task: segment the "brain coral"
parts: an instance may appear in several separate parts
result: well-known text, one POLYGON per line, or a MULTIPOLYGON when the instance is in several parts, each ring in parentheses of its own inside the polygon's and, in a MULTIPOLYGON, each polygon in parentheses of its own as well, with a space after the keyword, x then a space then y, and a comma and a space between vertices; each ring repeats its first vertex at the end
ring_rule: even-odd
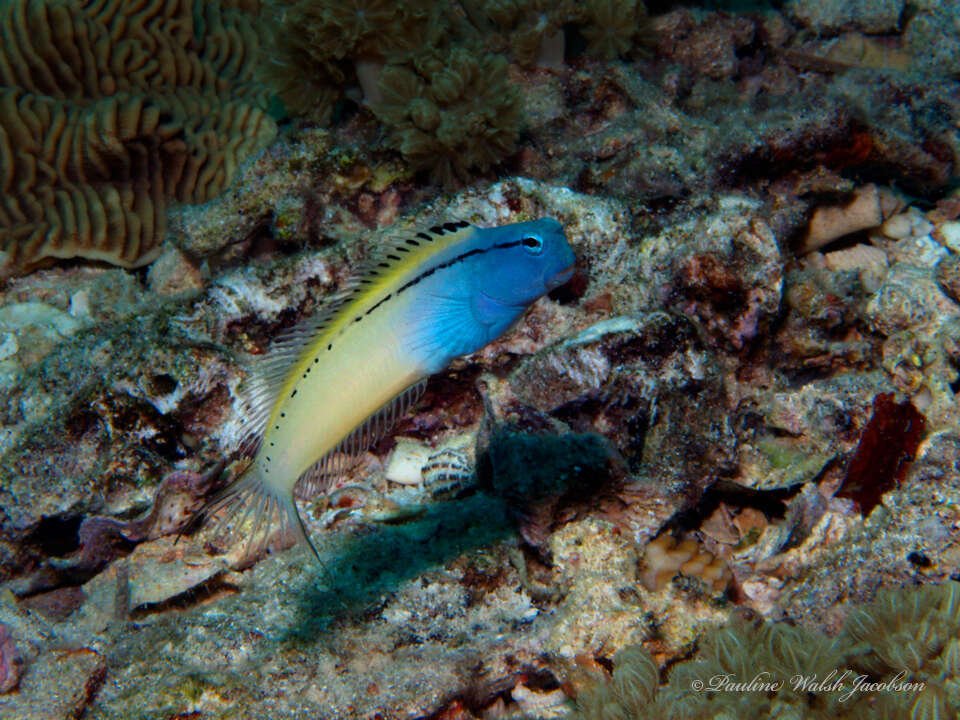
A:
POLYGON ((0 6, 0 241, 7 273, 29 270, 50 258, 87 257, 130 267, 148 263, 159 253, 167 201, 202 202, 222 191, 231 181, 238 163, 273 137, 277 126, 263 111, 269 96, 253 77, 258 40, 255 24, 256 3, 250 0, 143 2, 113 0, 11 0, 0 6))
POLYGON ((389 128, 387 142, 401 153, 414 168, 428 170, 446 185, 451 186, 458 180, 468 180, 472 168, 484 170, 513 152, 522 121, 519 93, 507 82, 507 60, 501 56, 477 54, 462 46, 445 52, 421 53, 407 65, 391 65, 384 70, 378 82, 384 101, 374 107, 374 112, 389 128))

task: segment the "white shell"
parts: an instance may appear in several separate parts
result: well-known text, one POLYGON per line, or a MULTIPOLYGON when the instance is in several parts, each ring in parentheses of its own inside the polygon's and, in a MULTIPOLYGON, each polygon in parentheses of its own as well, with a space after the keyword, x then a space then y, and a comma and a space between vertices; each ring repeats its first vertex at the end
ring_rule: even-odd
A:
POLYGON ((396 439, 396 445, 390 457, 385 474, 386 479, 392 482, 407 485, 417 485, 423 482, 422 469, 435 450, 422 442, 411 438, 400 437, 396 439))

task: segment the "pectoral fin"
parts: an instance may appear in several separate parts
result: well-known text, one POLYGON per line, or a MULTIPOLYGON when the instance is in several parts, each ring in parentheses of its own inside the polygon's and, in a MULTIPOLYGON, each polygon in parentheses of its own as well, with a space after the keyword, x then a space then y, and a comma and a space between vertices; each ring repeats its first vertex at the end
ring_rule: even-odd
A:
POLYGON ((474 315, 470 296, 428 294, 421 301, 422 309, 409 325, 404 338, 404 348, 427 374, 438 372, 447 366, 453 358, 476 351, 487 343, 487 328, 474 315))

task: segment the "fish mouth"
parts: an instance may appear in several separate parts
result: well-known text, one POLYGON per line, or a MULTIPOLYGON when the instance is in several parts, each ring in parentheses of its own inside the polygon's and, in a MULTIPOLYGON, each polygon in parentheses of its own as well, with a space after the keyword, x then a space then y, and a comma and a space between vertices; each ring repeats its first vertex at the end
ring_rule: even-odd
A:
POLYGON ((551 290, 555 289, 566 283, 574 274, 576 267, 576 263, 572 263, 571 265, 555 274, 547 281, 547 287, 551 290))

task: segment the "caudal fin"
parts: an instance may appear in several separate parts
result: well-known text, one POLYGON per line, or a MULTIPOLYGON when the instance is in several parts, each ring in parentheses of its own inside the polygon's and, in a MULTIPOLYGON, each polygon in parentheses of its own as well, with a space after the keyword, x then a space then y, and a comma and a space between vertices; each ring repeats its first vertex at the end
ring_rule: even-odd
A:
POLYGON ((300 516, 292 494, 278 493, 261 480, 255 470, 253 464, 230 484, 216 492, 196 513, 186 528, 187 533, 211 520, 201 531, 218 551, 229 553, 231 548, 243 542, 244 546, 239 558, 244 559, 254 559, 268 547, 275 530, 279 525, 281 542, 292 530, 300 541, 305 542, 319 562, 319 555, 300 516))

